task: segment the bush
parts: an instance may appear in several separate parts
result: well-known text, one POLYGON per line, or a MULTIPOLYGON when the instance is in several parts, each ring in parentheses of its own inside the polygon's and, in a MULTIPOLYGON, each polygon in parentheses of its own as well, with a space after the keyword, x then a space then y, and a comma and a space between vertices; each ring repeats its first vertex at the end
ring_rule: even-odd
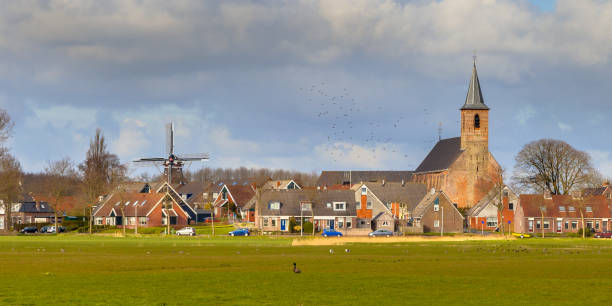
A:
POLYGON ((303 229, 304 233, 312 233, 313 229, 313 223, 308 221, 305 221, 303 225, 303 229))
MULTIPOLYGON (((591 237, 593 233, 593 231, 592 230, 587 228, 585 232, 585 237, 591 237)), ((578 237, 582 237, 583 235, 583 228, 580 228, 578 231, 578 237)))
POLYGON ((295 232, 296 232, 295 228, 296 228, 297 223, 294 217, 290 217, 289 222, 289 226, 290 232, 294 233, 295 232))

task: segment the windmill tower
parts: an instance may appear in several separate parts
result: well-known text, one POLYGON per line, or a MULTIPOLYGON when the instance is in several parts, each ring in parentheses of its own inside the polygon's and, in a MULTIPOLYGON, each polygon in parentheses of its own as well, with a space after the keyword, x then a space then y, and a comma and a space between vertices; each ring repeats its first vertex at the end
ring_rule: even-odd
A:
POLYGON ((171 185, 184 183, 182 168, 186 162, 203 161, 210 159, 208 153, 186 154, 177 154, 174 150, 174 122, 166 124, 166 157, 161 157, 141 158, 133 161, 136 163, 140 163, 144 165, 164 166, 164 177, 166 182, 171 185))

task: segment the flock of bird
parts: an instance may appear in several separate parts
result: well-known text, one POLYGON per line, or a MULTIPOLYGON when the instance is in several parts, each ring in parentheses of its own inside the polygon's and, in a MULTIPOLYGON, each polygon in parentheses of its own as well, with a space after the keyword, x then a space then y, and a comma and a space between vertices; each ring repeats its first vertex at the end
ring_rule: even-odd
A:
MULTIPOLYGON (((325 151, 335 163, 350 157, 354 159, 371 159, 386 158, 390 155, 406 159, 410 158, 408 154, 403 154, 392 136, 410 133, 410 127, 407 115, 392 113, 384 113, 382 105, 372 106, 365 106, 358 102, 355 97, 345 87, 341 90, 332 90, 324 81, 299 89, 306 98, 305 104, 315 111, 316 117, 326 129, 326 140, 325 151)), ((422 117, 426 125, 431 123, 431 111, 424 107, 422 117)), ((438 139, 431 136, 429 140, 423 140, 424 144, 430 146, 438 139)), ((414 167, 414 165, 407 164, 407 166, 414 167)))

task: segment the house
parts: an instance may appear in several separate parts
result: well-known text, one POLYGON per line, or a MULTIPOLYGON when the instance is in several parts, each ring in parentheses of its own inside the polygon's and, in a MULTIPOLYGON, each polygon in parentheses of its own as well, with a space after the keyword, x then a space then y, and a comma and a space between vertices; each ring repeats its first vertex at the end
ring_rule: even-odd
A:
POLYGON ((241 184, 235 183, 230 184, 223 184, 216 198, 213 203, 215 216, 221 216, 229 218, 227 219, 236 218, 244 221, 253 222, 255 221, 255 197, 256 193, 252 184, 245 183, 241 184))
POLYGON ((393 231, 398 231, 399 220, 407 216, 409 211, 412 211, 427 193, 426 185, 419 183, 395 182, 388 182, 384 180, 380 182, 370 182, 356 185, 354 186, 357 217, 357 228, 367 228, 372 230, 381 229, 387 229, 393 231))
MULTIPOLYGON (((437 191, 432 189, 419 203, 410 214, 410 218, 406 222, 405 227, 410 228, 422 229, 423 233, 433 232, 438 233, 459 233, 463 232, 463 228, 464 218, 461 213, 453 203, 451 199, 442 191, 437 191)), ((418 232, 413 229, 412 232, 418 232)))
POLYGON ((583 228, 581 215, 584 217, 584 227, 593 229, 598 232, 612 230, 612 228, 609 223, 611 216, 610 209, 605 195, 599 195, 580 197, 576 197, 572 195, 528 194, 521 194, 519 197, 519 204, 516 210, 515 215, 514 231, 521 233, 557 233, 577 232, 579 229, 583 228))
POLYGON ((503 186, 502 193, 502 204, 500 212, 500 190, 496 188, 491 189, 489 193, 474 206, 467 211, 468 225, 470 229, 479 231, 484 230, 490 231, 498 229, 501 223, 503 225, 506 232, 514 229, 514 214, 516 206, 518 203, 518 196, 507 186, 503 186))
POLYGON ((464 105, 460 108, 461 124, 461 135, 458 137, 439 140, 413 173, 412 181, 426 184, 430 188, 441 190, 460 208, 469 208, 476 205, 501 179, 500 172, 500 166, 489 151, 488 143, 489 139, 489 107, 485 105, 478 77, 475 62, 464 105))
POLYGON ((410 182, 412 178, 412 171, 322 171, 322 172, 317 182, 317 187, 321 189, 350 189, 355 184, 370 182, 382 182, 383 180, 387 182, 410 182))
POLYGON ((142 227, 151 227, 166 226, 168 221, 171 226, 184 226, 188 224, 190 219, 189 215, 175 199, 176 198, 166 193, 122 193, 116 192, 105 199, 105 200, 97 209, 93 215, 95 225, 105 225, 129 228, 142 227))
POLYGON ((212 183, 190 182, 190 183, 179 185, 176 190, 182 200, 192 209, 195 214, 193 219, 197 222, 204 222, 205 219, 212 216, 212 207, 207 207, 212 205, 212 199, 209 195, 208 191, 212 183))
POLYGON ((288 180, 275 180, 269 179, 262 187, 262 189, 267 190, 280 190, 297 189, 301 189, 301 188, 295 181, 290 179, 288 180))
POLYGON ((324 229, 330 229, 345 232, 349 231, 355 227, 356 215, 354 196, 354 191, 350 190, 306 190, 294 189, 292 190, 266 190, 262 192, 260 202, 256 204, 259 208, 256 220, 256 226, 261 227, 263 231, 277 231, 286 232, 290 231, 289 224, 291 217, 299 222, 303 218, 305 222, 312 222, 316 231, 320 231, 324 229))
MULTIPOLYGON (((10 216, 11 218, 11 224, 45 223, 49 223, 54 222, 54 211, 48 203, 42 202, 30 201, 31 197, 25 201, 10 204, 11 212, 10 216)), ((0 205, 0 230, 4 230, 6 226, 7 222, 6 210, 4 205, 0 205)))
POLYGON ((609 182, 605 181, 600 187, 588 188, 586 188, 582 190, 582 196, 596 196, 601 195, 605 196, 607 200, 612 200, 612 189, 609 182))

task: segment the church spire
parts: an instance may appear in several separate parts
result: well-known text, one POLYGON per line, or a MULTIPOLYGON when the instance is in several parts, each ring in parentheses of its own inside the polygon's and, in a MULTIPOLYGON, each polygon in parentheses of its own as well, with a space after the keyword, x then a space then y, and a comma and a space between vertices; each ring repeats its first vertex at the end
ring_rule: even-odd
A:
POLYGON ((467 110, 471 109, 476 110, 489 110, 488 106, 485 105, 484 102, 476 69, 475 60, 474 61, 472 75, 470 81, 465 103, 461 109, 462 110, 467 110))

